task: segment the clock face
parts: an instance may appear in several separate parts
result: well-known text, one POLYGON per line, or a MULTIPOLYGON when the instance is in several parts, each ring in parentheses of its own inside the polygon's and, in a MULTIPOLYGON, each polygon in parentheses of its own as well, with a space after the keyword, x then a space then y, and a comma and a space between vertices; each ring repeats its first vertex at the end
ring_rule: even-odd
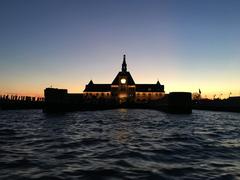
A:
POLYGON ((125 84, 126 83, 126 79, 124 78, 121 79, 121 84, 125 84))

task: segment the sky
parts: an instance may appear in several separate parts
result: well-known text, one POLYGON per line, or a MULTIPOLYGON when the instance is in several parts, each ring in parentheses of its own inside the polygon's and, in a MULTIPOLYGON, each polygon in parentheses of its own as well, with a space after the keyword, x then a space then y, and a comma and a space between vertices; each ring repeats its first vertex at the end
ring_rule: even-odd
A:
POLYGON ((121 68, 123 54, 126 54, 128 69, 136 83, 156 83, 158 79, 165 87, 165 92, 183 91, 198 92, 200 87, 203 97, 223 94, 226 98, 230 92, 234 95, 240 95, 240 0, 234 0, 110 0, 0 0, 0 94, 10 94, 42 96, 46 87, 66 88, 70 92, 75 93, 82 92, 86 84, 92 79, 94 83, 111 83, 121 68))

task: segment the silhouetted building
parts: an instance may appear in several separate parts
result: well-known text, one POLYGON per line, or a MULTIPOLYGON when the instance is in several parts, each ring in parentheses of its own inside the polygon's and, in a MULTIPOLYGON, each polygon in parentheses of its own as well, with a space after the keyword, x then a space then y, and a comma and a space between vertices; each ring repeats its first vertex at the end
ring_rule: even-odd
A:
POLYGON ((159 81, 158 80, 156 84, 135 84, 135 83, 131 75, 127 70, 126 55, 123 56, 122 70, 116 76, 111 84, 95 84, 91 79, 90 81, 86 86, 84 92, 84 97, 91 99, 92 98, 113 98, 119 101, 120 103, 128 101, 141 102, 146 102, 148 101, 161 99, 164 95, 164 85, 161 85, 159 81))
POLYGON ((136 84, 130 73, 127 69, 126 57, 124 54, 123 58, 122 69, 116 76, 113 80, 111 84, 96 84, 91 80, 86 86, 83 93, 75 94, 69 94, 66 89, 48 88, 44 90, 45 99, 44 104, 44 112, 62 112, 76 110, 98 110, 118 108, 147 108, 166 111, 166 112, 179 113, 191 113, 191 93, 182 92, 170 93, 170 95, 166 95, 164 91, 164 85, 161 85, 159 81, 156 82, 156 84, 136 84))

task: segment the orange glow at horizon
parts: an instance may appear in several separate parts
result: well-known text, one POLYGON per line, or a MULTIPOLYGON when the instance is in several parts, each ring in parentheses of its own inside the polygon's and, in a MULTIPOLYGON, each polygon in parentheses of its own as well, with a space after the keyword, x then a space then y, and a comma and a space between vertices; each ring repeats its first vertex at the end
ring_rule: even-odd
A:
MULTIPOLYGON (((207 98, 211 99, 215 96, 217 98, 227 98, 230 96, 240 96, 240 89, 234 88, 232 88, 229 90, 225 88, 221 89, 216 87, 202 87, 187 85, 186 84, 182 85, 177 85, 179 84, 173 85, 172 83, 168 85, 167 83, 161 83, 165 85, 165 93, 180 91, 182 91, 194 93, 198 93, 200 88, 201 92, 202 98, 207 98)), ((30 89, 23 88, 23 89, 14 90, 10 91, 5 90, 5 91, 0 90, 0 95, 4 95, 8 94, 9 95, 28 96, 43 97, 44 95, 44 89, 48 87, 41 87, 41 89, 32 88, 30 89)), ((51 87, 55 88, 64 89, 68 89, 69 94, 70 93, 82 93, 85 87, 85 84, 81 84, 80 86, 75 85, 69 86, 64 85, 54 86, 51 87)), ((141 83, 146 83, 146 81, 142 82, 138 82, 141 83)), ((102 82, 95 82, 96 84, 102 82)), ((152 82, 149 84, 154 83, 156 82, 152 82)), ((136 84, 138 83, 137 81, 136 84)))
MULTIPOLYGON (((135 63, 137 61, 137 57, 127 59, 128 69, 132 76, 136 84, 155 84, 159 80, 161 84, 165 85, 165 93, 180 91, 196 93, 201 89, 202 97, 213 98, 213 96, 223 98, 228 98, 229 96, 240 96, 240 88, 236 87, 238 80, 234 73, 229 73, 225 74, 221 77, 216 77, 203 74, 196 73, 196 75, 192 75, 177 63, 171 63, 177 58, 172 55, 171 59, 167 58, 165 60, 159 61, 146 57, 141 57, 141 62, 135 63), (162 62, 164 62, 165 66, 162 66, 162 62), (155 62, 153 63, 148 63, 148 61, 155 62)), ((50 87, 62 89, 68 89, 69 93, 82 93, 87 83, 92 79, 94 83, 98 84, 105 83, 110 85, 120 69, 122 59, 119 58, 112 63, 104 63, 101 67, 93 66, 86 72, 79 72, 79 68, 75 67, 67 69, 65 73, 61 72, 56 72, 52 74, 45 74, 37 77, 26 76, 17 80, 7 81, 3 81, 4 87, 0 89, 0 95, 9 94, 23 96, 27 95, 30 96, 38 96, 42 97, 45 88, 50 87), (91 68, 96 69, 91 71, 91 68)), ((110 59, 114 57, 109 57, 110 59)))

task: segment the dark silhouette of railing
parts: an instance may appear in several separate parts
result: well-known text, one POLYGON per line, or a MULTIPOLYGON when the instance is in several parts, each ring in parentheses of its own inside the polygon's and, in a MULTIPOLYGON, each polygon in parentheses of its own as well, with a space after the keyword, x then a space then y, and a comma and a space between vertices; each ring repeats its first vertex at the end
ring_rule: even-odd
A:
POLYGON ((3 109, 39 109, 43 108, 44 102, 44 98, 42 97, 27 96, 23 96, 13 95, 6 94, 4 95, 0 95, 0 108, 3 109))

